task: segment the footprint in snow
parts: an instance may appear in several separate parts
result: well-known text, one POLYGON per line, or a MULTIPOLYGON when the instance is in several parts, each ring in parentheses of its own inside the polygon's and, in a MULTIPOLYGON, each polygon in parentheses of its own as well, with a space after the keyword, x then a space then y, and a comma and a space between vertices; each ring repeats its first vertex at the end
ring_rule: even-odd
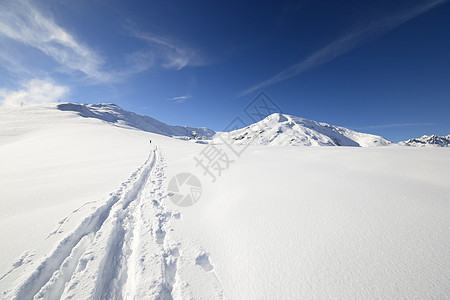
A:
POLYGON ((213 270, 214 266, 210 263, 209 259, 209 255, 206 253, 202 253, 197 256, 196 261, 195 263, 203 268, 204 270, 208 272, 212 270, 213 270))

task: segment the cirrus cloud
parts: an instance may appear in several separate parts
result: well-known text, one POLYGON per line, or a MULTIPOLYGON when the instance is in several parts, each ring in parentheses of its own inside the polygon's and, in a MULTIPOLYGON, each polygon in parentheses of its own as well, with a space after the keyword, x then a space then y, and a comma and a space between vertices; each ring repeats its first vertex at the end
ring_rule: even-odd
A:
POLYGON ((126 28, 130 36, 137 38, 147 43, 150 48, 145 52, 147 56, 152 56, 163 68, 170 69, 180 70, 188 66, 200 66, 205 64, 203 57, 198 50, 178 40, 165 36, 159 36, 152 33, 140 31, 132 25, 128 25, 126 28))
POLYGON ((5 0, 0 3, 0 35, 39 50, 70 71, 75 71, 80 72, 88 77, 97 81, 108 81, 108 76, 101 69, 103 62, 103 58, 87 45, 80 41, 73 35, 57 24, 50 17, 46 16, 28 1, 22 0, 11 1, 5 0))
POLYGON ((449 0, 431 0, 402 12, 385 17, 371 22, 366 27, 355 28, 347 34, 331 42, 322 48, 316 51, 301 61, 281 71, 270 78, 252 86, 240 93, 239 97, 245 96, 272 85, 289 79, 307 71, 329 62, 364 44, 373 39, 380 37, 390 31, 408 21, 448 1, 449 0))
POLYGON ((184 96, 180 96, 168 98, 166 100, 175 102, 176 103, 182 103, 186 101, 188 99, 192 97, 188 95, 184 96))
MULTIPOLYGON (((49 12, 43 11, 42 7, 38 8, 31 0, 1 0, 0 5, 0 43, 12 42, 40 51, 61 66, 65 72, 78 77, 88 78, 90 84, 105 83, 113 83, 125 80, 130 76, 147 70, 151 68, 162 68, 176 71, 188 66, 201 66, 203 62, 198 50, 170 37, 157 35, 153 33, 141 32, 129 27, 129 35, 135 38, 146 42, 147 46, 135 50, 130 53, 123 54, 126 67, 119 69, 111 69, 108 59, 92 47, 56 22, 51 16, 49 12)), ((12 47, 2 47, 0 51, 0 65, 12 73, 19 73, 23 75, 33 69, 31 65, 22 66, 17 64, 17 54, 12 47)), ((25 74, 30 78, 36 77, 25 74)))

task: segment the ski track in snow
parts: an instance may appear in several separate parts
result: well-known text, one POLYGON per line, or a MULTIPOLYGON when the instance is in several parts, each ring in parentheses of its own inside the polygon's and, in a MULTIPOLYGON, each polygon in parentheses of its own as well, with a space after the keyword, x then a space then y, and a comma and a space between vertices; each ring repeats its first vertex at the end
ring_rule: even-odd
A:
POLYGON ((56 234, 64 233, 62 229, 67 222, 71 219, 71 217, 80 211, 86 206, 89 204, 94 203, 97 201, 88 201, 78 208, 74 210, 67 216, 58 222, 58 227, 45 238, 47 239, 56 234))
MULTIPOLYGON (((146 161, 104 204, 96 209, 89 217, 85 218, 77 228, 61 241, 51 254, 44 258, 34 272, 27 278, 10 294, 2 295, 10 298, 21 299, 171 299, 192 298, 188 283, 180 279, 178 265, 180 260, 193 266, 200 265, 207 273, 213 269, 206 252, 202 251, 196 259, 187 255, 184 259, 181 244, 174 241, 170 236, 170 220, 181 218, 181 213, 168 210, 163 202, 166 197, 163 187, 164 177, 164 162, 159 150, 155 147, 146 161)), ((226 298, 224 289, 214 272, 210 272, 212 275, 210 284, 218 298, 226 298)), ((57 230, 48 236, 58 233, 64 224, 77 209, 70 215, 59 222, 57 230)))

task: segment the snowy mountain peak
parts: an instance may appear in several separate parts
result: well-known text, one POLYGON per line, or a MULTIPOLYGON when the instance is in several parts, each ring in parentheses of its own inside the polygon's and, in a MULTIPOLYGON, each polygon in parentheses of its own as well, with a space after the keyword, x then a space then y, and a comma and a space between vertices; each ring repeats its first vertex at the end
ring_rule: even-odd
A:
POLYGON ((279 123, 289 121, 291 121, 291 119, 289 115, 285 115, 280 113, 274 113, 268 116, 263 120, 266 120, 268 122, 274 122, 279 123))
POLYGON ((145 115, 141 115, 125 110, 115 104, 109 103, 89 104, 67 103, 62 103, 57 105, 57 109, 64 111, 72 111, 78 113, 80 116, 88 118, 96 118, 106 122, 118 125, 131 127, 142 130, 173 137, 180 137, 190 139, 209 139, 216 133, 212 130, 204 127, 200 128, 196 128, 184 126, 172 126, 145 115))
POLYGON ((423 137, 410 139, 406 141, 405 141, 398 143, 405 146, 422 147, 432 146, 439 147, 450 147, 450 135, 445 136, 429 135, 431 136, 425 135, 423 137))
POLYGON ((262 145, 283 146, 287 145, 292 146, 354 146, 358 147, 379 146, 389 145, 391 142, 379 136, 357 132, 351 130, 343 127, 334 126, 329 124, 310 120, 299 117, 278 113, 274 113, 262 120, 247 127, 229 132, 221 132, 216 134, 213 139, 213 143, 226 143, 247 145, 248 144, 262 145))

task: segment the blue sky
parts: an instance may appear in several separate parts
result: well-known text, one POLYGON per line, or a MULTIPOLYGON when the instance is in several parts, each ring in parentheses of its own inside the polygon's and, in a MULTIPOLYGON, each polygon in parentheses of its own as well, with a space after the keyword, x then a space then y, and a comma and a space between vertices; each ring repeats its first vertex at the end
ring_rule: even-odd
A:
POLYGON ((286 113, 378 135, 397 141, 428 134, 450 135, 450 0, 379 1, 341 1, 321 0, 289 1, 138 1, 94 0, 65 1, 61 0, 1 0, 0 6, 0 101, 5 105, 13 105, 52 102, 60 100, 86 103, 111 102, 138 113, 149 115, 170 124, 208 127, 221 131, 236 116, 240 116, 245 106, 263 89, 286 113))

